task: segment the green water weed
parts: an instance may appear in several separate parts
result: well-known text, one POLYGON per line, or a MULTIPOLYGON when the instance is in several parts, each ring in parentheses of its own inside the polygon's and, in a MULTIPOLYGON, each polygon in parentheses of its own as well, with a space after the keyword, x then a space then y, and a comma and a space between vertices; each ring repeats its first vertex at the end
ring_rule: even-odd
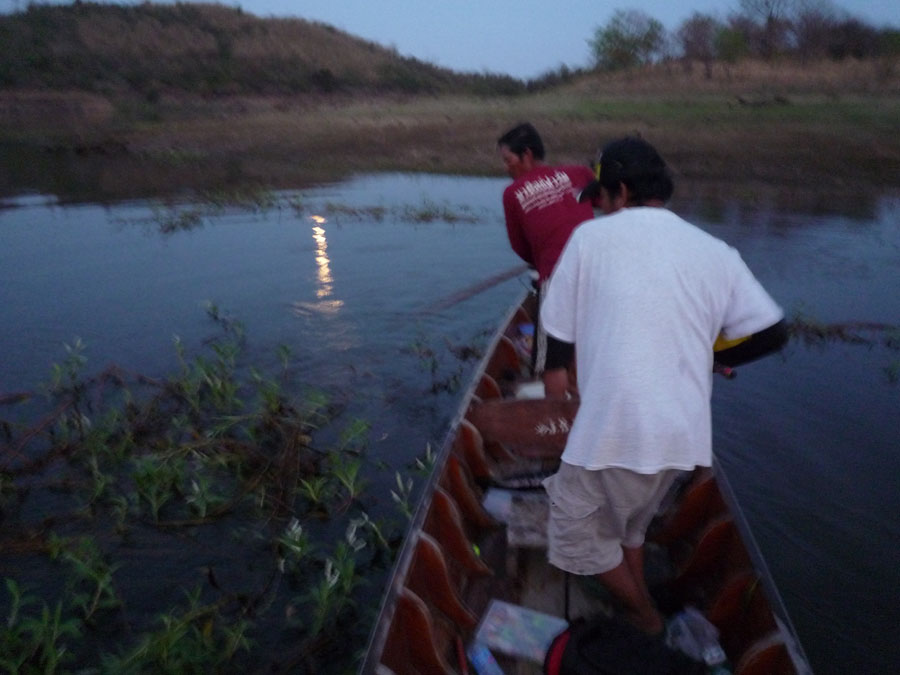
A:
POLYGON ((360 460, 348 457, 340 453, 331 452, 331 473, 338 482, 343 486, 347 493, 347 498, 348 502, 358 498, 364 489, 366 482, 361 476, 362 463, 360 460))
POLYGON ((317 636, 326 626, 335 623, 344 610, 353 605, 352 594, 355 588, 364 581, 356 570, 356 553, 363 549, 366 543, 357 536, 357 527, 351 524, 346 531, 345 539, 336 545, 333 557, 326 558, 324 562, 323 575, 319 583, 313 587, 307 596, 312 605, 312 623, 309 629, 310 636, 317 636))
POLYGON ((51 378, 48 390, 55 395, 81 387, 81 378, 83 369, 87 362, 85 354, 86 346, 80 337, 76 337, 71 345, 67 343, 63 345, 67 355, 61 364, 53 364, 51 371, 51 378))
MULTIPOLYGON (((47 451, 13 476, 0 474, 0 493, 6 502, 18 495, 20 476, 46 476, 50 466, 61 484, 92 508, 85 519, 85 512, 51 513, 49 532, 59 534, 53 525, 64 521, 67 534, 88 527, 93 537, 140 535, 164 546, 174 527, 189 525, 193 528, 234 511, 239 519, 247 519, 244 532, 259 534, 257 519, 296 518, 269 541, 276 565, 304 584, 318 564, 323 576, 317 596, 306 596, 306 608, 319 607, 316 632, 327 630, 353 606, 355 590, 365 579, 361 552, 370 543, 374 552, 365 564, 374 565, 382 551, 391 551, 385 523, 349 515, 348 534, 329 557, 317 560, 318 529, 290 528, 314 516, 317 526, 330 531, 330 522, 366 496, 362 457, 372 425, 358 418, 336 431, 333 449, 315 449, 311 434, 333 422, 343 409, 320 390, 308 390, 295 400, 282 391, 282 383, 242 363, 241 341, 234 339, 233 324, 217 306, 210 308, 216 323, 227 331, 225 339, 210 340, 199 355, 190 354, 176 336, 175 349, 179 364, 174 374, 162 380, 131 375, 118 369, 82 382, 77 345, 69 353, 71 367, 60 365, 52 404, 62 400, 32 429, 9 428, 11 448, 23 444, 24 437, 47 451), (228 382, 217 386, 212 377, 228 382)), ((48 550, 65 571, 66 597, 56 611, 50 602, 42 615, 40 605, 30 606, 33 633, 23 633, 21 620, 17 624, 18 644, 28 654, 47 654, 46 663, 60 663, 51 653, 53 643, 63 657, 96 664, 102 647, 91 639, 78 644, 73 652, 72 632, 99 623, 105 613, 121 607, 116 629, 103 637, 116 655, 102 655, 104 672, 215 672, 224 663, 222 653, 249 649, 246 635, 252 626, 226 617, 225 606, 253 607, 254 621, 264 622, 267 630, 279 617, 262 617, 269 604, 261 600, 272 595, 266 582, 254 593, 230 594, 208 576, 211 589, 222 594, 201 615, 175 610, 152 626, 135 608, 123 606, 115 584, 117 559, 107 558, 91 537, 54 538, 48 550)), ((37 544, 29 540, 15 541, 27 552, 37 544)), ((287 349, 282 352, 281 369, 290 361, 287 349)), ((192 536, 178 544, 194 547, 192 536)), ((231 530, 235 537, 244 520, 231 530)), ((265 547, 264 536, 256 544, 265 547)))
POLYGON ((339 439, 339 450, 346 452, 361 452, 368 442, 368 434, 371 428, 371 423, 361 418, 357 418, 352 420, 349 424, 342 429, 339 439))
POLYGON ((119 656, 106 655, 103 660, 104 672, 126 675, 137 675, 150 672, 172 674, 217 672, 240 651, 248 651, 251 645, 247 635, 250 623, 242 619, 229 623, 224 621, 218 604, 200 605, 200 590, 196 589, 188 595, 188 608, 181 613, 171 612, 161 616, 159 620, 161 627, 155 631, 142 636, 137 646, 119 656))
POLYGON ((287 372, 292 354, 290 347, 284 344, 279 344, 276 350, 276 353, 280 363, 283 373, 287 372))
POLYGON ((81 639, 80 623, 77 619, 64 617, 62 602, 57 602, 52 610, 43 602, 37 615, 33 615, 30 608, 38 604, 37 600, 24 594, 17 583, 8 577, 5 581, 11 600, 7 618, 0 627, 0 668, 9 673, 57 673, 59 668, 74 658, 68 645, 81 639))
POLYGON ((404 478, 398 470, 395 474, 396 489, 390 492, 392 499, 401 511, 408 519, 412 519, 412 507, 410 501, 413 488, 413 480, 409 477, 404 478))
POLYGON ((64 539, 51 534, 48 544, 52 559, 60 559, 68 564, 73 571, 74 576, 69 582, 71 587, 69 595, 70 601, 82 614, 84 621, 90 622, 97 611, 119 607, 121 603, 113 583, 113 574, 119 565, 109 565, 104 559, 97 545, 89 537, 81 537, 74 539, 64 539))
POLYGON ((433 450, 430 442, 426 442, 425 450, 422 457, 416 457, 414 460, 414 466, 416 471, 421 475, 428 476, 432 473, 436 461, 436 457, 433 450))
POLYGON ((477 222, 477 218, 472 215, 467 206, 459 206, 455 209, 445 202, 440 204, 426 198, 421 205, 407 205, 402 212, 402 216, 407 220, 418 223, 428 223, 438 221, 450 223, 464 222, 471 223, 477 222))
POLYGON ((371 532, 379 546, 385 550, 390 551, 391 547, 384 534, 384 523, 373 521, 366 512, 361 512, 360 517, 352 520, 350 524, 356 527, 361 527, 371 532))
POLYGON ((318 508, 322 508, 330 497, 332 493, 330 481, 325 476, 313 476, 299 480, 298 492, 313 505, 318 508))
POLYGON ((283 573, 297 569, 303 559, 311 553, 312 549, 308 535, 300 523, 296 518, 292 518, 276 541, 279 545, 279 551, 277 562, 279 570, 283 573))
POLYGON ((151 517, 154 522, 158 522, 160 511, 163 506, 174 499, 184 478, 184 461, 177 458, 170 459, 160 455, 149 455, 142 457, 135 458, 133 462, 134 467, 131 475, 134 482, 136 491, 140 499, 146 502, 151 517))
POLYGON ((227 502, 225 498, 215 493, 211 479, 207 476, 203 474, 197 474, 190 482, 190 487, 185 497, 186 502, 194 513, 201 519, 207 518, 211 511, 221 506, 227 502))

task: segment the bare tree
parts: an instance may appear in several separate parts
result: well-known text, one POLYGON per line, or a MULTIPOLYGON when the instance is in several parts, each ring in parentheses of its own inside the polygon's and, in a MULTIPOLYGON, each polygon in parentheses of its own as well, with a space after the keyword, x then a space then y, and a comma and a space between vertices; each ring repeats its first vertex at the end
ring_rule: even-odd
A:
POLYGON ((837 23, 837 10, 834 5, 826 0, 802 0, 796 4, 796 13, 792 22, 795 46, 799 56, 804 60, 824 57, 827 53, 831 36, 837 23))
POLYGON ((760 37, 759 54, 765 58, 772 58, 784 45, 789 25, 787 18, 788 12, 793 5, 794 0, 740 0, 740 6, 747 16, 760 22, 762 30, 760 37))
POLYGON ((677 32, 677 38, 681 46, 683 56, 688 64, 695 60, 699 61, 704 64, 706 78, 710 79, 712 75, 712 65, 716 56, 716 38, 722 27, 721 23, 712 16, 696 12, 691 17, 683 22, 677 32))
POLYGON ((830 33, 830 41, 828 47, 828 55, 835 59, 842 59, 850 57, 860 59, 873 57, 877 54, 879 39, 879 32, 871 26, 857 19, 849 18, 836 24, 830 33))

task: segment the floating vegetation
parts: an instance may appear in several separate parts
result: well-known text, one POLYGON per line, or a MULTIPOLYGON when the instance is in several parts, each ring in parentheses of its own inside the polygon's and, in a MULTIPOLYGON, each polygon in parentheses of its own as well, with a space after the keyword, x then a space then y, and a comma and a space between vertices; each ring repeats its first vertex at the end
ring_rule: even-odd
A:
POLYGON ((417 357, 422 368, 429 372, 431 378, 430 393, 437 394, 442 392, 453 393, 458 391, 468 370, 467 364, 481 360, 484 351, 475 342, 457 345, 445 338, 445 350, 440 350, 431 346, 425 337, 421 335, 408 348, 409 352, 417 357), (447 355, 451 356, 448 365, 447 355))
POLYGON ((465 204, 453 205, 446 202, 438 203, 426 198, 419 204, 410 204, 394 207, 390 209, 382 206, 352 206, 327 201, 319 210, 326 218, 340 218, 380 222, 389 216, 401 221, 411 222, 416 224, 436 222, 457 223, 478 223, 481 219, 472 210, 470 206, 465 204))
POLYGON ((207 214, 204 210, 195 208, 180 209, 172 207, 164 211, 158 209, 154 209, 153 221, 156 223, 161 234, 171 234, 175 232, 186 231, 192 230, 201 227, 204 223, 204 218, 207 214))
POLYGON ((166 235, 197 229, 207 224, 209 219, 219 216, 227 209, 234 209, 255 213, 264 213, 292 205, 290 201, 286 202, 270 189, 252 186, 242 186, 238 188, 229 189, 207 190, 197 195, 195 201, 189 204, 156 203, 151 204, 151 217, 129 221, 142 224, 149 223, 162 234, 166 235))
POLYGON ((471 208, 465 205, 458 206, 454 209, 447 202, 440 204, 426 198, 421 206, 413 206, 409 205, 403 208, 401 213, 404 219, 414 222, 420 223, 440 221, 451 223, 463 222, 468 223, 475 223, 480 220, 471 212, 471 208))
POLYGON ((273 191, 264 187, 249 185, 243 185, 229 189, 206 190, 197 197, 206 206, 222 210, 230 207, 234 207, 256 211, 265 211, 281 207, 281 201, 273 191))
MULTIPOLYGON (((806 345, 823 345, 829 343, 843 343, 873 346, 879 345, 893 351, 900 351, 900 326, 877 322, 846 322, 826 324, 811 317, 801 310, 796 310, 788 326, 790 338, 802 340, 806 345)), ((900 361, 894 359, 882 369, 890 383, 897 383, 900 379, 900 361)))
POLYGON ((889 324, 874 322, 847 322, 826 324, 811 318, 804 314, 798 312, 789 323, 789 332, 792 338, 802 339, 807 344, 819 344, 827 342, 839 342, 857 344, 880 344, 891 349, 900 349, 900 328, 889 324))
MULTIPOLYGON (((343 648, 347 639, 364 642, 369 625, 362 613, 372 611, 370 578, 386 574, 407 525, 415 483, 397 472, 394 504, 366 493, 372 477, 366 456, 370 424, 361 418, 341 423, 342 406, 320 391, 310 391, 298 399, 287 396, 290 350, 279 348, 280 371, 272 376, 244 364, 244 327, 210 302, 206 311, 222 332, 193 357, 176 337, 179 370, 165 379, 146 378, 113 366, 90 378, 84 376, 86 346, 75 339, 41 390, 0 398, 10 417, 0 421, 0 559, 5 570, 18 570, 0 588, 0 668, 10 672, 144 673, 149 672, 237 672, 251 665, 286 672, 323 672, 340 651, 344 670, 352 670, 355 654, 343 648), (333 446, 317 446, 317 432, 325 427, 340 429, 333 446), (369 517, 377 501, 390 507, 391 519, 369 517)), ((423 469, 434 462, 429 447, 419 464, 423 469)))
POLYGON ((354 207, 342 204, 327 201, 321 211, 331 217, 341 216, 351 218, 357 220, 372 220, 376 222, 382 222, 389 209, 382 206, 354 207))
POLYGON ((380 223, 390 216, 400 222, 422 223, 443 222, 452 224, 481 222, 485 216, 476 214, 468 204, 452 205, 446 202, 438 203, 425 197, 421 204, 409 204, 389 208, 382 206, 353 206, 341 203, 327 202, 318 206, 311 205, 300 195, 282 196, 271 190, 263 187, 244 186, 229 190, 207 190, 197 195, 195 201, 189 204, 156 203, 152 205, 150 217, 131 221, 138 223, 149 223, 162 234, 168 235, 200 228, 227 209, 235 209, 255 213, 263 213, 288 209, 300 218, 307 215, 319 223, 325 223, 330 219, 380 223))

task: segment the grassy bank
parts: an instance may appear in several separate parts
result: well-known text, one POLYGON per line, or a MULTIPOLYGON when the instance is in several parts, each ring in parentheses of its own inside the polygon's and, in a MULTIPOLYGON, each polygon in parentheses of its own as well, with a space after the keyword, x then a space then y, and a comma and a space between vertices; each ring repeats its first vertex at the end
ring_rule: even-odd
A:
POLYGON ((670 63, 639 72, 585 76, 554 91, 515 96, 480 97, 468 95, 388 96, 335 95, 192 97, 182 94, 152 101, 87 93, 0 92, 0 139, 74 162, 95 161, 111 197, 143 185, 149 193, 164 193, 187 187, 203 189, 247 181, 271 188, 291 188, 356 172, 392 170, 501 175, 494 140, 509 126, 521 120, 532 120, 544 135, 550 162, 587 162, 604 141, 625 134, 640 134, 658 146, 674 168, 681 194, 710 193, 794 203, 884 194, 900 186, 900 67, 897 63, 848 61, 816 64, 752 63, 716 67, 711 78, 670 63))

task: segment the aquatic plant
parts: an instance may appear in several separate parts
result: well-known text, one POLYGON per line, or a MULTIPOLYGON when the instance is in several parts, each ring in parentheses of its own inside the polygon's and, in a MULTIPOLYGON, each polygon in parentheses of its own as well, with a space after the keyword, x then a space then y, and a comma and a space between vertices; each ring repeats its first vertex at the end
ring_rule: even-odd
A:
POLYGON ((389 210, 382 206, 369 206, 353 207, 342 203, 328 202, 321 209, 324 214, 331 217, 340 217, 351 218, 355 220, 371 220, 377 222, 381 222, 389 210))
MULTIPOLYGON (((892 351, 900 350, 900 326, 874 322, 846 322, 826 324, 811 317, 802 308, 795 311, 788 327, 791 338, 802 340, 807 345, 823 345, 827 343, 836 342, 871 346, 880 345, 892 351)), ((900 367, 895 359, 882 368, 887 380, 892 384, 900 381, 900 367)))
POLYGON ((352 602, 351 596, 354 589, 364 581, 356 572, 356 554, 365 547, 365 541, 356 537, 356 525, 351 523, 346 532, 344 541, 339 541, 335 548, 334 555, 325 559, 321 579, 309 592, 307 598, 312 604, 312 622, 308 627, 308 634, 314 637, 320 633, 329 623, 333 623, 337 618, 352 602))
POLYGON ((401 212, 402 217, 407 220, 418 223, 422 223, 438 221, 450 223, 464 222, 469 223, 478 222, 478 218, 471 213, 470 207, 463 205, 459 205, 454 209, 446 202, 440 204, 426 198, 421 205, 407 205, 401 212))
POLYGON ((346 490, 348 502, 358 498, 365 486, 365 482, 359 474, 363 464, 360 460, 348 457, 338 452, 333 452, 330 456, 330 467, 331 473, 334 477, 343 487, 346 490))
POLYGON ((199 201, 210 209, 222 210, 229 207, 241 208, 256 211, 266 211, 279 207, 280 202, 277 196, 271 189, 260 186, 242 184, 228 189, 222 188, 202 190, 198 196, 199 201))
POLYGON ((422 457, 416 457, 414 460, 414 466, 419 473, 425 476, 429 476, 433 470, 436 461, 436 457, 433 450, 430 442, 426 444, 424 453, 422 457))
POLYGON ((228 502, 224 496, 216 494, 211 478, 204 474, 195 474, 195 477, 190 480, 190 490, 184 499, 199 518, 204 519, 210 514, 212 510, 228 502))
POLYGON ((97 611, 119 607, 122 603, 113 584, 113 574, 119 565, 109 565, 104 559, 97 545, 88 537, 81 537, 70 540, 63 539, 51 534, 48 544, 51 558, 59 558, 70 565, 73 570, 73 575, 69 580, 67 599, 81 614, 85 622, 91 622, 97 611))
POLYGON ((6 619, 0 626, 0 666, 7 673, 56 673, 59 667, 75 659, 69 645, 82 638, 78 620, 63 617, 62 603, 58 601, 52 609, 32 596, 24 594, 19 585, 12 579, 6 578, 5 585, 10 597, 10 605, 6 619), (39 605, 40 609, 36 616, 28 609, 39 605))
MULTIPOLYGON (((40 599, 22 596, 18 584, 29 577, 28 565, 7 582, 12 611, 0 640, 0 655, 21 672, 51 672, 62 664, 103 663, 103 672, 212 672, 255 647, 248 637, 256 630, 270 632, 309 615, 298 649, 312 653, 334 638, 334 625, 347 625, 357 606, 356 594, 371 574, 383 574, 405 528, 404 518, 369 518, 366 471, 377 469, 364 458, 371 424, 358 417, 343 423, 330 434, 334 447, 315 447, 315 433, 336 424, 343 406, 335 404, 325 392, 309 388, 294 399, 274 377, 245 362, 243 328, 214 303, 207 304, 207 316, 221 331, 195 355, 176 337, 177 371, 161 379, 132 374, 114 366, 85 378, 85 345, 76 339, 52 373, 43 399, 31 394, 5 398, 3 403, 40 402, 47 408, 32 425, 4 420, 0 437, 0 497, 6 517, 22 519, 22 527, 0 531, 0 556, 42 555, 58 569, 61 592, 42 586, 40 599), (122 548, 133 555, 174 545, 194 564, 184 571, 165 559, 165 575, 184 585, 196 578, 196 567, 206 568, 203 595, 214 598, 201 604, 199 588, 186 609, 168 608, 153 626, 151 616, 128 606, 129 593, 116 586, 122 548), (213 544, 202 528, 215 524, 234 543, 223 548, 253 552, 253 569, 245 572, 244 590, 228 589, 212 562, 202 563, 213 544), (283 576, 308 590, 292 599, 293 612, 269 611, 283 605, 277 579, 283 576), (325 533, 343 526, 346 535, 329 554, 319 557, 325 533), (106 619, 101 640, 72 640, 106 619), (152 543, 148 548, 127 545, 131 540, 152 543), (43 514, 41 523, 28 521, 36 511, 43 514)), ((398 473, 396 478, 407 502, 413 486, 398 473)), ((281 374, 291 367, 289 349, 279 355, 281 374)), ((398 506, 396 515, 409 513, 409 504, 398 506)))
POLYGON ((288 565, 293 569, 297 567, 302 559, 310 554, 312 549, 309 538, 301 524, 296 518, 292 518, 276 541, 280 544, 280 556, 278 560, 278 567, 281 572, 285 572, 288 565))
POLYGON ((200 589, 195 589, 187 594, 188 606, 183 612, 163 614, 159 619, 160 629, 142 636, 137 645, 129 651, 117 656, 107 655, 103 659, 104 672, 136 675, 149 672, 168 673, 198 673, 217 672, 240 651, 247 651, 252 647, 247 635, 250 623, 242 619, 224 621, 219 603, 204 605, 200 603, 200 589))
POLYGON ((308 499, 311 504, 317 507, 323 507, 325 503, 331 495, 332 491, 330 482, 325 476, 311 476, 309 479, 300 479, 298 491, 301 495, 308 499))
POLYGON ((160 511, 165 504, 173 500, 176 496, 178 487, 184 477, 184 467, 179 458, 170 459, 164 455, 159 454, 140 457, 134 459, 132 475, 137 496, 147 505, 151 517, 154 522, 158 522, 160 511))
POLYGON ((360 418, 356 418, 343 428, 339 437, 339 444, 338 449, 341 451, 352 451, 357 452, 368 443, 368 434, 371 427, 369 422, 360 418))
POLYGON ((429 372, 431 377, 430 392, 433 394, 458 392, 468 367, 467 363, 476 361, 481 358, 482 350, 474 342, 455 344, 448 339, 444 339, 445 347, 441 349, 430 345, 425 337, 417 337, 407 350, 418 356, 421 367, 429 372))
POLYGON ((392 548, 385 536, 384 531, 384 523, 372 521, 366 512, 362 512, 360 517, 351 521, 351 525, 363 528, 371 532, 379 546, 385 551, 391 552, 392 548))
POLYGON ((391 490, 391 496, 394 501, 407 518, 412 519, 412 508, 410 503, 410 499, 413 488, 413 479, 408 477, 404 478, 399 471, 395 473, 396 490, 391 490))

